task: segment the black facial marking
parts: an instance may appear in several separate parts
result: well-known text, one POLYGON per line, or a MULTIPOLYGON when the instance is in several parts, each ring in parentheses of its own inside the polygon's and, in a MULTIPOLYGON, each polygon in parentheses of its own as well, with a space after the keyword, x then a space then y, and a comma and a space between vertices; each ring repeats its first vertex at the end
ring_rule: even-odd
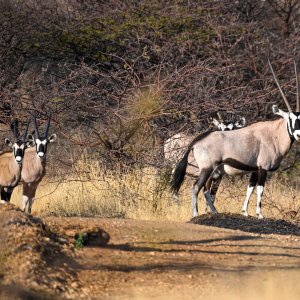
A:
POLYGON ((15 157, 16 157, 18 156, 23 157, 23 149, 19 148, 18 147, 15 151, 15 157))
POLYGON ((37 146, 37 153, 40 152, 45 153, 46 151, 46 145, 45 145, 41 143, 38 145, 37 146))
POLYGON ((289 124, 292 131, 293 134, 293 131, 298 130, 300 130, 300 120, 298 118, 300 116, 300 112, 295 112, 291 113, 291 114, 289 118, 289 124), (293 119, 294 119, 293 115, 297 117, 297 119, 295 121, 293 125, 293 119))
POLYGON ((300 120, 298 119, 296 119, 294 127, 294 130, 300 130, 300 120))

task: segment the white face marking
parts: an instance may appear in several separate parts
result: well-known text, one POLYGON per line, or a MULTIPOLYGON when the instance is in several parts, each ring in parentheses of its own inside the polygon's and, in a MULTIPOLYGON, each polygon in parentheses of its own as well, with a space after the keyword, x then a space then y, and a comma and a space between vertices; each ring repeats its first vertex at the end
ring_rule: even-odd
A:
POLYGON ((47 141, 48 143, 47 139, 45 139, 41 141, 40 139, 37 139, 35 140, 36 144, 37 154, 40 158, 44 158, 46 153, 45 154, 46 149, 47 141), (39 151, 40 145, 43 145, 44 147, 44 153, 43 151, 39 151))
POLYGON ((297 116, 292 113, 291 114, 290 112, 289 117, 292 121, 292 128, 294 128, 295 124, 296 119, 297 121, 297 116))
POLYGON ((20 146, 16 143, 14 143, 13 146, 14 153, 16 162, 19 163, 21 163, 23 159, 24 152, 25 146, 25 144, 21 144, 20 146), (20 155, 16 155, 17 154, 17 150, 18 150, 21 149, 22 156, 20 155))
POLYGON ((226 125, 222 123, 221 122, 218 126, 218 128, 222 131, 224 131, 226 129, 226 125))
POLYGON ((296 141, 299 141, 300 139, 300 129, 294 130, 295 126, 296 120, 300 120, 300 114, 299 116, 295 115, 292 111, 290 114, 289 112, 289 119, 291 122, 291 126, 289 121, 288 120, 288 125, 290 134, 292 134, 296 141))
POLYGON ((231 122, 230 124, 227 125, 227 128, 230 130, 232 130, 234 126, 231 122))

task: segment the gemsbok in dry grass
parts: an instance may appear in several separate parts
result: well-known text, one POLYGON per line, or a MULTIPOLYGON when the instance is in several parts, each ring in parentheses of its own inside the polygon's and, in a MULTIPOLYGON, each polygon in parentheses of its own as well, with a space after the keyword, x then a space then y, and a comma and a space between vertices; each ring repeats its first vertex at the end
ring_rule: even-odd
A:
MULTIPOLYGON (((28 213, 31 213, 32 205, 34 201, 36 191, 39 184, 45 175, 46 173, 46 158, 47 148, 48 144, 54 142, 56 139, 56 134, 52 134, 49 138, 48 135, 50 125, 51 117, 48 118, 47 127, 46 125, 45 135, 41 137, 37 123, 36 117, 34 117, 35 131, 36 139, 30 133, 27 139, 32 147, 26 149, 23 160, 21 174, 21 180, 23 187, 23 193, 22 197, 23 205, 23 211, 26 212, 26 207, 28 213)), ((13 189, 11 189, 6 192, 4 191, 7 195, 7 199, 10 199, 13 189)))
POLYGON ((188 163, 188 157, 192 150, 199 169, 198 178, 194 184, 192 193, 193 211, 193 217, 198 216, 198 206, 197 201, 200 190, 204 187, 204 195, 207 203, 213 212, 217 213, 212 201, 209 189, 207 187, 206 183, 210 177, 216 178, 225 174, 233 176, 245 174, 251 172, 250 184, 248 188, 244 208, 247 212, 249 200, 255 186, 257 186, 257 200, 256 213, 260 219, 263 218, 261 207, 261 201, 264 189, 267 173, 278 169, 282 160, 290 150, 294 141, 300 140, 300 112, 298 75, 296 69, 296 62, 294 62, 297 90, 296 107, 296 111, 293 112, 281 88, 278 80, 269 61, 269 65, 275 81, 289 112, 284 112, 275 105, 272 107, 274 114, 281 116, 282 118, 271 121, 258 122, 238 130, 222 132, 223 131, 207 132, 200 135, 193 140, 189 146, 184 156, 177 166, 173 175, 171 186, 172 190, 177 194, 184 180, 188 163))
MULTIPOLYGON (((189 135, 181 133, 179 133, 172 136, 164 142, 164 155, 165 161, 175 166, 177 162, 181 159, 185 152, 188 146, 193 139, 193 137, 189 135)), ((218 119, 213 118, 212 122, 215 126, 215 127, 221 131, 229 131, 237 129, 244 127, 246 123, 246 118, 242 117, 235 121, 233 115, 228 115, 226 119, 224 120, 220 113, 217 113, 218 119)), ((192 177, 198 177, 198 173, 199 169, 196 161, 194 157, 193 153, 190 153, 188 159, 188 165, 186 170, 186 174, 192 177)), ((216 194, 222 179, 220 175, 216 180, 212 175, 212 179, 208 181, 212 201, 214 204, 216 194)), ((178 203, 178 199, 176 196, 175 199, 178 203)))
POLYGON ((25 150, 27 146, 27 142, 26 139, 29 125, 30 121, 28 123, 25 131, 23 136, 21 136, 18 127, 18 121, 14 121, 11 125, 12 132, 13 130, 14 142, 7 138, 5 138, 5 143, 7 146, 12 148, 12 151, 7 151, 0 154, 0 176, 1 198, 1 203, 5 203, 9 201, 7 197, 7 191, 11 188, 15 187, 18 183, 20 179, 21 173, 22 163, 24 155, 25 150))

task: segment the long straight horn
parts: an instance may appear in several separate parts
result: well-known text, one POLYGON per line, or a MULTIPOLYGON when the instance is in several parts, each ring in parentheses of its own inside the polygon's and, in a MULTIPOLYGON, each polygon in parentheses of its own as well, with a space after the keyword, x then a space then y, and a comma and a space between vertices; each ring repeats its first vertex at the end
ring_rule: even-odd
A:
POLYGON ((294 59, 294 65, 296 80, 296 87, 297 91, 296 98, 296 111, 299 112, 300 110, 299 94, 299 84, 297 70, 296 62, 294 59))
POLYGON ((15 140, 16 138, 16 141, 19 137, 18 122, 17 118, 16 120, 13 121, 13 123, 11 123, 11 128, 13 132, 15 140))
POLYGON ((36 115, 34 115, 34 121, 36 134, 38 139, 40 139, 40 135, 39 134, 37 122, 36 117, 36 115))
POLYGON ((50 125, 51 117, 51 113, 49 116, 47 125, 45 133, 45 139, 49 138, 48 137, 48 133, 50 125))
POLYGON ((271 64, 269 59, 268 58, 268 63, 270 68, 275 81, 280 92, 284 100, 289 112, 293 111, 292 110, 283 92, 281 88, 278 80, 274 72, 271 64))
POLYGON ((29 126, 31 119, 29 119, 27 124, 26 129, 24 133, 23 139, 23 143, 25 143, 26 140, 29 127, 29 126))
POLYGON ((218 112, 217 111, 217 115, 218 117, 220 122, 224 122, 224 121, 220 113, 218 112))

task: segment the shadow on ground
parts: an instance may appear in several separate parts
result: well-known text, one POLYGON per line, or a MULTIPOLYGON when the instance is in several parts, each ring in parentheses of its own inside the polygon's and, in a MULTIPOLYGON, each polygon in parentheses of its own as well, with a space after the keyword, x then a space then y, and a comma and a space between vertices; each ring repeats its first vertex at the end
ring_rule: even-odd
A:
POLYGON ((268 219, 259 220, 254 217, 246 217, 242 215, 236 214, 230 214, 220 213, 218 214, 205 214, 198 217, 194 217, 190 222, 191 223, 202 225, 220 227, 220 228, 237 229, 246 232, 266 234, 294 235, 300 236, 300 226, 290 222, 283 220, 279 220, 267 218, 268 219))

